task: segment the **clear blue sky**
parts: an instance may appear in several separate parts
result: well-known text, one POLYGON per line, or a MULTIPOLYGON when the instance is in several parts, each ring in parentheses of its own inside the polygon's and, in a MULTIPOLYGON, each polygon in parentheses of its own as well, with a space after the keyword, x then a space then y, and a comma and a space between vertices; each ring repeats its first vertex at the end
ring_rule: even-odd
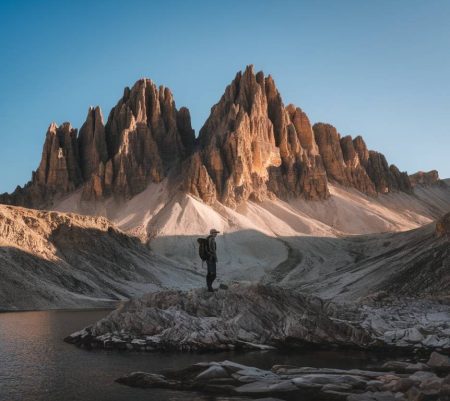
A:
POLYGON ((332 122, 342 134, 363 135, 370 148, 381 151, 402 170, 412 172, 437 168, 443 177, 450 177, 450 4, 449 0, 435 1, 398 0, 374 1, 174 1, 16 1, 2 0, 0 4, 0 192, 9 191, 29 180, 39 162, 46 130, 50 122, 70 121, 77 129, 82 125, 89 105, 100 105, 105 116, 121 96, 124 88, 144 76, 172 89, 178 107, 187 106, 191 112, 194 129, 198 130, 236 72, 249 64, 273 75, 285 103, 293 103, 304 109, 312 121, 332 122))

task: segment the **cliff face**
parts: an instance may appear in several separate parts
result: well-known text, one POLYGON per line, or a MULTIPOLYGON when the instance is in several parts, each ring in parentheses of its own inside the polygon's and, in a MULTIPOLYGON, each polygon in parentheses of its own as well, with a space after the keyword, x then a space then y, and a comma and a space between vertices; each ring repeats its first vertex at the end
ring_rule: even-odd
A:
POLYGON ((22 188, 18 186, 12 195, 6 194, 0 195, 0 203, 20 205, 43 205, 47 200, 70 192, 77 188, 83 181, 80 166, 80 160, 79 151, 77 143, 77 130, 72 128, 70 124, 66 122, 59 126, 53 123, 48 128, 43 148, 41 160, 38 168, 32 175, 32 180, 22 188))
POLYGON ((350 136, 342 137, 332 125, 321 123, 315 124, 312 128, 306 113, 293 105, 285 106, 271 76, 265 77, 262 72, 255 74, 250 65, 243 73, 238 73, 218 103, 212 108, 210 116, 201 130, 199 138, 200 149, 195 157, 195 173, 186 177, 188 189, 208 203, 216 199, 232 207, 248 199, 260 200, 272 195, 285 199, 291 197, 300 197, 310 200, 326 199, 329 195, 328 181, 354 188, 370 196, 395 191, 412 191, 407 173, 400 172, 396 166, 388 164, 384 156, 377 152, 369 151, 363 139, 359 136, 354 139, 350 136), (209 189, 212 182, 216 191, 216 197, 210 196, 211 191, 204 188, 206 182, 209 189), (205 183, 196 180, 200 173, 207 177, 205 183))
POLYGON ((440 178, 437 170, 432 170, 428 172, 426 172, 420 171, 416 173, 409 176, 410 181, 412 186, 421 185, 432 185, 437 183, 440 182, 440 178))
POLYGON ((97 167, 92 169, 89 177, 84 177, 88 181, 83 191, 83 200, 89 200, 96 199, 113 194, 127 198, 131 197, 144 190, 150 181, 157 182, 161 181, 171 167, 178 166, 192 151, 195 138, 191 125, 189 111, 184 108, 177 110, 170 90, 161 86, 159 88, 151 81, 147 79, 141 79, 130 89, 126 87, 123 97, 111 111, 107 123, 103 129, 99 124, 99 144, 102 154, 107 154, 108 158, 94 156, 93 160, 98 161, 97 167), (100 137, 104 130, 104 142, 100 137))
MULTIPOLYGON (((308 118, 301 110, 291 105, 285 108, 272 78, 261 73, 255 74, 251 65, 242 73, 238 73, 218 103, 212 108, 211 113, 199 135, 200 148, 196 157, 198 171, 202 170, 208 175, 215 187, 218 199, 227 205, 234 206, 249 199, 261 200, 268 196, 274 195, 284 198, 288 196, 303 196, 309 199, 322 199, 328 196, 327 181, 326 176, 308 118)), ((187 175, 188 187, 193 189, 194 194, 202 192, 202 188, 187 175)), ((200 174, 195 172, 194 177, 200 174)))
POLYGON ((172 94, 168 88, 158 87, 150 80, 141 79, 131 88, 126 88, 123 96, 111 111, 105 126, 100 108, 89 108, 88 115, 77 137, 77 130, 71 128, 70 123, 65 123, 59 127, 53 123, 49 127, 44 145, 41 162, 31 181, 23 188, 18 187, 12 195, 4 194, 0 196, 0 203, 20 205, 31 207, 44 207, 50 205, 53 199, 66 195, 78 188, 82 187, 82 200, 87 201, 97 200, 112 195, 122 198, 129 198, 144 190, 150 181, 157 182, 163 179, 169 170, 175 167, 179 168, 183 160, 192 153, 195 137, 191 125, 189 112, 186 108, 176 109, 172 94))
POLYGON ((373 196, 379 193, 386 193, 394 191, 402 191, 409 192, 412 188, 407 174, 399 171, 395 165, 389 165, 386 160, 383 154, 375 151, 369 151, 362 137, 359 136, 352 140, 351 136, 341 137, 333 126, 328 124, 318 123, 313 126, 315 136, 326 170, 329 179, 342 185, 355 188, 369 195, 373 196))
MULTIPOLYGON (((210 114, 196 139, 191 124, 190 114, 187 108, 177 109, 171 91, 163 86, 158 87, 149 79, 141 79, 131 88, 125 88, 123 96, 111 111, 105 125, 100 107, 89 109, 87 117, 78 134, 67 122, 59 127, 53 123, 48 130, 40 165, 25 188, 18 187, 13 194, 0 195, 0 202, 31 207, 47 207, 57 198, 81 188, 83 201, 95 201, 107 197, 130 198, 144 190, 150 182, 160 182, 172 171, 182 180, 184 190, 197 196, 209 204, 219 201, 233 208, 248 200, 260 201, 273 196, 285 199, 299 197, 309 200, 325 199, 329 196, 328 181, 354 188, 370 196, 395 191, 412 191, 410 177, 393 165, 389 165, 382 154, 369 150, 361 137, 342 136, 330 124, 318 123, 312 127, 307 115, 299 108, 291 104, 286 107, 271 75, 266 77, 262 72, 255 73, 250 65, 245 71, 238 73, 210 114)), ((434 181, 429 172, 430 178, 412 176, 413 183, 434 181)))

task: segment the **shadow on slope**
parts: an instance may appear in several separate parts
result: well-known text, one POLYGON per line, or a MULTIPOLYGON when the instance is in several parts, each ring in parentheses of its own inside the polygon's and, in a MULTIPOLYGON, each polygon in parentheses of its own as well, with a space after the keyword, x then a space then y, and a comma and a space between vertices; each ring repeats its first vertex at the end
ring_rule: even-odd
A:
MULTIPOLYGON (((224 235, 217 238, 219 253, 218 276, 225 281, 237 280, 260 281, 264 283, 274 283, 318 295, 326 299, 351 300, 379 291, 386 291, 394 295, 419 296, 446 296, 450 291, 450 247, 447 238, 437 238, 434 231, 435 223, 424 227, 406 232, 363 235, 338 238, 328 237, 294 236, 290 237, 268 237, 257 231, 245 230, 224 235), (276 263, 274 258, 267 260, 252 251, 259 248, 261 254, 269 254, 280 247, 284 247, 276 263)), ((200 264, 197 253, 197 236, 162 236, 152 240, 150 246, 156 252, 171 258, 178 247, 180 252, 176 257, 187 266, 200 264)))
MULTIPOLYGON (((270 237, 253 230, 238 231, 218 237, 219 257, 218 273, 219 281, 243 280, 266 283, 274 283, 335 300, 352 300, 379 291, 386 291, 393 294, 416 296, 448 295, 450 291, 450 249, 447 237, 436 238, 433 224, 410 232, 367 235, 338 238, 310 237, 270 237)), ((17 247, 9 246, 0 247, 0 308, 12 308, 27 309, 100 306, 107 302, 139 295, 166 287, 187 288, 203 286, 206 268, 202 266, 197 253, 197 236, 164 236, 153 239, 149 246, 111 227, 106 231, 69 225, 62 225, 53 230, 46 240, 54 256, 40 256, 17 247)))
POLYGON ((146 245, 138 240, 110 227, 107 231, 73 225, 58 225, 47 238, 41 235, 39 245, 46 244, 45 250, 40 253, 33 247, 33 243, 27 243, 29 250, 23 249, 25 244, 17 244, 21 247, 7 246, 0 246, 0 309, 30 309, 102 306, 111 302, 159 289, 165 286, 171 286, 176 282, 182 282, 187 285, 199 282, 196 273, 181 269, 172 262, 153 254, 146 245))

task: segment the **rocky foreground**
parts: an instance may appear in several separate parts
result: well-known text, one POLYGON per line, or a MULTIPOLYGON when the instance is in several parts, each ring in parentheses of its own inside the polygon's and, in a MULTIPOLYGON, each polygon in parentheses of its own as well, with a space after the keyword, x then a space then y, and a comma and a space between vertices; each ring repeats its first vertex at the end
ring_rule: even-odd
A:
POLYGON ((210 293, 203 289, 190 290, 186 292, 171 290, 148 294, 140 298, 128 301, 99 322, 67 337, 65 341, 87 348, 113 348, 145 351, 162 350, 227 350, 246 348, 326 347, 350 347, 362 349, 389 349, 405 351, 430 350, 450 351, 450 308, 448 302, 425 300, 407 301, 397 304, 375 302, 358 305, 342 305, 324 301, 319 298, 276 286, 256 284, 234 284, 229 288, 210 293))
POLYGON ((148 388, 162 388, 216 393, 242 397, 242 396, 269 400, 261 397, 271 396, 270 400, 296 400, 300 399, 319 400, 376 401, 450 400, 450 358, 434 352, 427 363, 388 362, 375 371, 352 369, 348 370, 274 365, 271 370, 264 370, 235 363, 230 361, 198 363, 188 368, 176 371, 167 371, 160 374, 135 372, 120 378, 116 382, 135 387, 148 388))

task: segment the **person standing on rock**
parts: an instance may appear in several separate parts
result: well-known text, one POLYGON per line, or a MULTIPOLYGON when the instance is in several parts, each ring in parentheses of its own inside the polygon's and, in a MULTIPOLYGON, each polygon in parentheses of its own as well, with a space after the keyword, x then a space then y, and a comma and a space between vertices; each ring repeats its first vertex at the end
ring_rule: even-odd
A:
POLYGON ((213 292, 212 284, 216 278, 216 265, 218 260, 217 257, 217 248, 215 238, 220 232, 215 229, 211 229, 210 234, 207 238, 207 249, 208 259, 206 260, 207 264, 207 274, 206 279, 207 287, 209 292, 213 292))

